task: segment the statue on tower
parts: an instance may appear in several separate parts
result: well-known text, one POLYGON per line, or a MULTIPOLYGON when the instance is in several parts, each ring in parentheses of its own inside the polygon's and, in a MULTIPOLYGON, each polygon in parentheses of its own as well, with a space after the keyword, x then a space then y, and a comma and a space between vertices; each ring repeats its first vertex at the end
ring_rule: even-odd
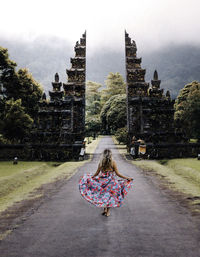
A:
POLYGON ((151 80, 152 87, 149 90, 149 96, 152 97, 157 97, 162 98, 163 96, 163 94, 164 90, 159 88, 161 87, 160 86, 161 80, 158 79, 158 74, 157 70, 154 71, 153 80, 151 80))
POLYGON ((59 76, 57 72, 55 75, 55 82, 57 82, 58 84, 59 80, 59 76))

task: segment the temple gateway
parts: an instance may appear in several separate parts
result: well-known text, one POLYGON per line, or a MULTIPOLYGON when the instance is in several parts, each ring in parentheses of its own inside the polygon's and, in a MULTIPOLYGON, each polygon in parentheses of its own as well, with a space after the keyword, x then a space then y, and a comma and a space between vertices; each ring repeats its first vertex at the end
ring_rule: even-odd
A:
MULTIPOLYGON (((54 160, 65 161, 71 159, 79 159, 80 152, 84 152, 85 124, 85 90, 86 68, 86 31, 75 45, 75 57, 71 59, 71 68, 66 70, 68 78, 66 83, 62 83, 59 78, 59 74, 55 73, 55 78, 52 84, 52 89, 49 93, 50 99, 47 99, 45 92, 39 102, 39 110, 29 137, 25 139, 23 144, 10 145, 0 144, 0 160, 7 160, 12 159, 16 156, 21 159, 30 160, 54 160)), ((145 82, 145 70, 141 66, 141 58, 137 58, 137 49, 135 41, 131 40, 127 32, 125 32, 126 79, 127 83, 127 116, 128 138, 128 148, 130 152, 133 148, 135 152, 139 150, 140 156, 147 158, 196 157, 200 150, 200 144, 190 143, 181 130, 174 127, 174 100, 171 99, 169 90, 164 95, 164 90, 160 88, 161 81, 158 76, 158 71, 154 72, 151 83, 145 82)))

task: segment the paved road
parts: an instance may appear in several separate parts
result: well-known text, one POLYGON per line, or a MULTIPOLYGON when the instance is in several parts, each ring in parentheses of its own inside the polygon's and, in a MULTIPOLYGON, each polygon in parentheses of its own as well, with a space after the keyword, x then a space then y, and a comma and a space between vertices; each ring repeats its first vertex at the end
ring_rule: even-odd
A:
POLYGON ((83 167, 70 179, 66 183, 51 199, 47 201, 17 229, 0 244, 0 257, 7 257, 90 257, 163 257, 200 257, 200 233, 192 218, 186 210, 177 203, 169 199, 165 193, 156 188, 149 179, 142 174, 133 166, 122 158, 115 147, 110 137, 104 137, 97 148, 93 161, 87 164, 83 167), (113 151, 114 158, 117 162, 120 172, 124 174, 135 178, 134 189, 130 191, 122 207, 111 210, 111 216, 107 218, 101 215, 101 209, 94 206, 85 201, 80 195, 78 189, 78 180, 82 174, 90 172, 95 172, 100 154, 105 147, 110 147, 113 151))

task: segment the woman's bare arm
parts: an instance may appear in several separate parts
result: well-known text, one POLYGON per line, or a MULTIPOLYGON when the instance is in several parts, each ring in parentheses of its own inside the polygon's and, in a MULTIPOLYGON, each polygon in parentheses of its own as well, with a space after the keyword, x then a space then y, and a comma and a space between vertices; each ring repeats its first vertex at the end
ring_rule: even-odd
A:
POLYGON ((94 177, 98 175, 101 169, 100 165, 99 165, 96 172, 95 173, 92 177, 94 177))
POLYGON ((119 173, 117 166, 115 161, 113 161, 113 170, 115 171, 116 175, 122 178, 129 180, 133 180, 133 179, 122 175, 122 174, 119 173))

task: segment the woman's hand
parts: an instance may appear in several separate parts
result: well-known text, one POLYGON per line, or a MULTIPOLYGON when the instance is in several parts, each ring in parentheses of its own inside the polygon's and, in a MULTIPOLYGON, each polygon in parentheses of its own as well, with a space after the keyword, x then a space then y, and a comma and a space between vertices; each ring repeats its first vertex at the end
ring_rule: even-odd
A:
POLYGON ((133 178, 127 178, 128 181, 133 181, 133 178))

